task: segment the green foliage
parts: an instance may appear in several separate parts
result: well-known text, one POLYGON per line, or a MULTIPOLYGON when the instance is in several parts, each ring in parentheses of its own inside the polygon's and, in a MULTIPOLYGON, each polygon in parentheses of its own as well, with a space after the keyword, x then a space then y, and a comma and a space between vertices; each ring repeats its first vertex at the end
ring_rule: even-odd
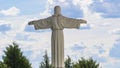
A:
MULTIPOLYGON (((72 64, 71 59, 68 55, 68 57, 65 61, 64 64, 65 62, 65 68, 100 68, 99 65, 99 63, 98 63, 94 60, 92 58, 86 59, 82 57, 82 58, 75 63, 73 63, 72 64)), ((49 64, 49 59, 46 51, 45 54, 43 57, 44 59, 40 64, 39 68, 55 68, 50 65, 52 64, 49 64)))
POLYGON ((71 60, 71 59, 68 55, 68 57, 65 61, 65 68, 72 68, 71 63, 72 65, 71 60))
MULTIPOLYGON (((3 62, 0 61, 0 68, 32 68, 31 65, 28 60, 24 55, 23 57, 23 54, 17 44, 13 42, 13 43, 11 46, 10 44, 8 48, 7 46, 5 52, 4 50, 5 55, 3 57, 3 62)), ((91 59, 93 58, 87 59, 82 58, 75 63, 71 63, 71 59, 68 55, 68 57, 65 62, 65 68, 100 68, 99 66, 99 62, 98 64, 95 60, 91 59)), ((40 64, 39 68, 53 68, 51 64, 50 63, 49 58, 47 54, 47 52, 46 50, 44 57, 43 55, 43 60, 40 64)))
POLYGON ((73 68, 99 68, 99 64, 95 63, 97 62, 92 59, 93 58, 88 59, 80 58, 82 59, 77 62, 78 63, 73 64, 73 68))
POLYGON ((8 48, 7 46, 5 52, 4 50, 5 55, 3 57, 3 62, 8 66, 11 68, 32 68, 31 65, 26 57, 24 56, 23 55, 20 49, 17 44, 13 42, 13 43, 11 46, 10 44, 8 48))
POLYGON ((51 64, 49 62, 49 58, 47 54, 47 52, 46 50, 44 57, 43 55, 43 60, 40 64, 39 68, 52 68, 51 64))
POLYGON ((9 68, 7 65, 2 62, 0 62, 0 68, 9 68))

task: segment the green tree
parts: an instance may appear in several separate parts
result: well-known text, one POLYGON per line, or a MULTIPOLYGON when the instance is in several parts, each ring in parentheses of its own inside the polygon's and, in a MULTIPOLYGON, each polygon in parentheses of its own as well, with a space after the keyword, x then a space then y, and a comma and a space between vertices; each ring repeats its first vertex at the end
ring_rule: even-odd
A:
POLYGON ((52 68, 51 64, 50 63, 49 58, 47 54, 47 51, 45 51, 45 55, 43 56, 43 60, 40 64, 39 68, 52 68))
POLYGON ((71 59, 68 55, 68 57, 65 61, 65 68, 72 68, 72 67, 71 64, 72 66, 71 59))
POLYGON ((99 68, 99 63, 98 63, 92 59, 93 58, 87 59, 81 58, 81 60, 78 60, 78 62, 74 64, 73 63, 73 68, 99 68))
POLYGON ((13 43, 11 46, 10 44, 8 48, 7 46, 5 52, 4 50, 5 55, 3 57, 3 62, 8 66, 11 68, 32 68, 31 65, 26 57, 24 56, 23 55, 19 47, 17 46, 19 45, 13 42, 13 43))
POLYGON ((9 68, 7 65, 0 61, 0 68, 9 68))

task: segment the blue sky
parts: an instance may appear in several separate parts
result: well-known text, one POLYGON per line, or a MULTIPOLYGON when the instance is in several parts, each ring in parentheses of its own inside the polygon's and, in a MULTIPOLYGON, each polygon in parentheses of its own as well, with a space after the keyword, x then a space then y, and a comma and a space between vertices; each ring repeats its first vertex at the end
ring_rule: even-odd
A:
POLYGON ((49 29, 39 30, 35 31, 33 26, 28 26, 27 24, 29 21, 38 19, 45 18, 52 15, 54 13, 53 10, 54 6, 59 5, 61 6, 62 10, 62 14, 65 16, 73 18, 79 18, 87 20, 87 24, 85 24, 81 25, 80 29, 64 29, 65 45, 65 58, 66 58, 68 54, 72 59, 74 61, 78 60, 81 57, 86 57, 84 58, 92 57, 99 62, 101 67, 104 68, 120 68, 120 64, 119 66, 120 60, 120 8, 120 0, 0 0, 0 60, 2 60, 2 55, 4 55, 3 50, 5 50, 5 46, 6 47, 14 41, 19 44, 21 49, 22 49, 24 55, 29 59, 32 64, 33 68, 38 68, 39 64, 43 59, 42 58, 44 54, 45 50, 47 50, 50 57, 51 59, 51 41, 50 43, 51 37, 51 30, 49 29))

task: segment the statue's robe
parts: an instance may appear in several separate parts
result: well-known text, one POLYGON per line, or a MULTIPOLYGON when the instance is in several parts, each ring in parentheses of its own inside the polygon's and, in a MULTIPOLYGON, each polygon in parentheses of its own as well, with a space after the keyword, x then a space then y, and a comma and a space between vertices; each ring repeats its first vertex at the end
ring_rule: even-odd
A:
POLYGON ((53 15, 54 16, 51 16, 47 18, 34 21, 32 22, 34 22, 34 26, 36 30, 40 29, 44 29, 51 28, 52 30, 51 44, 52 48, 51 46, 52 54, 52 65, 56 68, 61 66, 64 67, 64 40, 63 29, 66 28, 79 28, 80 24, 81 23, 85 23, 85 20, 80 19, 76 19, 68 18, 64 16, 60 15, 57 16, 53 15))

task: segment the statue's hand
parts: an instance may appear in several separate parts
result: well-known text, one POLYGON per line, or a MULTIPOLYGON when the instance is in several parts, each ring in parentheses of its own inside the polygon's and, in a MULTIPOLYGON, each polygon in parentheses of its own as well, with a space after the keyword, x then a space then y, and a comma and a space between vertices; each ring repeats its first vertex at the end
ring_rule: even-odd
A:
POLYGON ((28 25, 34 25, 34 21, 30 21, 29 23, 28 21, 28 25))
POLYGON ((80 22, 84 24, 87 24, 87 21, 82 19, 79 19, 80 22))

